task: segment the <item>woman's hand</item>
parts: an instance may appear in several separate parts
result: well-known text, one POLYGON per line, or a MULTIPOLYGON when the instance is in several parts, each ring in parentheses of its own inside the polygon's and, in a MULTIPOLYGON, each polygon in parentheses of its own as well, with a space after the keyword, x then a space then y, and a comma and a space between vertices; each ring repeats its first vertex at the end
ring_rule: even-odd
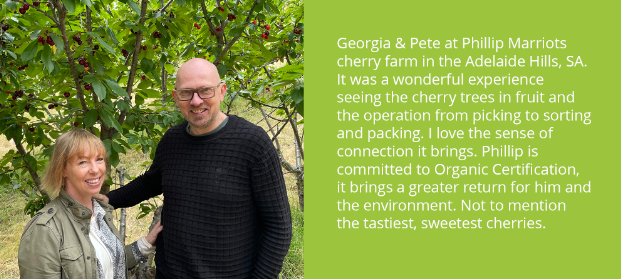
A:
POLYGON ((147 236, 145 236, 146 241, 153 246, 155 246, 156 239, 158 234, 162 231, 163 227, 160 223, 162 222, 160 221, 158 221, 158 222, 149 233, 147 236))

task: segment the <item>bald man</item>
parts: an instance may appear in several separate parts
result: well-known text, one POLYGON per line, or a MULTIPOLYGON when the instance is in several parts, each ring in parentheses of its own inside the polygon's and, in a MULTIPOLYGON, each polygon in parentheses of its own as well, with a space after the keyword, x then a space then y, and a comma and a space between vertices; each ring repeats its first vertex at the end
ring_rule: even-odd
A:
POLYGON ((221 81, 216 66, 205 60, 196 58, 188 61, 179 68, 172 96, 186 121, 169 129, 164 135, 158 145, 153 163, 148 171, 127 185, 108 194, 109 203, 116 208, 130 207, 157 195, 164 194, 165 201, 161 224, 165 228, 157 237, 156 248, 157 278, 277 278, 290 245, 292 232, 290 210, 282 171, 277 154, 269 137, 263 129, 235 115, 227 115, 219 110, 226 93, 226 85, 221 81))

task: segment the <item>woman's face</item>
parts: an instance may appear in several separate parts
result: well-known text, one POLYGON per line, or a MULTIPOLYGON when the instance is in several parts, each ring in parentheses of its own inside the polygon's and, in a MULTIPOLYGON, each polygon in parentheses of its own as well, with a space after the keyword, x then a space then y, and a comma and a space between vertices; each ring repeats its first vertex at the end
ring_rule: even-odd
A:
POLYGON ((89 199, 95 194, 100 192, 106 170, 105 161, 103 155, 98 154, 90 155, 88 149, 82 156, 76 155, 69 157, 64 171, 66 190, 72 197, 79 201, 89 199))

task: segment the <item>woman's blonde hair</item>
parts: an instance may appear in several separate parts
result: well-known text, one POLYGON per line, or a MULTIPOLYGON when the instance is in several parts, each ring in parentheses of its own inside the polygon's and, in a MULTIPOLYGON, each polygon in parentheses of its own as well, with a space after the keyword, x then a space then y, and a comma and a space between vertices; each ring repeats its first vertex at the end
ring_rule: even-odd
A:
POLYGON ((84 156, 87 152, 90 156, 103 155, 107 164, 108 160, 104 143, 99 138, 88 131, 83 129, 74 129, 64 133, 57 139, 49 162, 44 175, 42 183, 43 187, 54 194, 58 193, 64 185, 64 172, 68 159, 74 156, 84 156))

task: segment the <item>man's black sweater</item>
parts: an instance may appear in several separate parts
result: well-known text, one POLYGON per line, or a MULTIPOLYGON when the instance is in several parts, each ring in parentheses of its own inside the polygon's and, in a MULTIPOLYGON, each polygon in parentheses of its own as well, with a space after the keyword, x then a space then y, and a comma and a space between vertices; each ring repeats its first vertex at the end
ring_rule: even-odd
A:
POLYGON ((279 159, 270 139, 263 129, 241 118, 231 115, 227 124, 218 132, 204 136, 192 136, 186 132, 187 121, 166 131, 157 147, 154 161, 147 172, 127 185, 108 194, 110 204, 116 208, 133 206, 144 200, 163 193, 165 201, 162 217, 163 230, 156 239, 157 251, 155 260, 158 271, 168 278, 276 278, 289 248, 292 234, 290 209, 279 159))

